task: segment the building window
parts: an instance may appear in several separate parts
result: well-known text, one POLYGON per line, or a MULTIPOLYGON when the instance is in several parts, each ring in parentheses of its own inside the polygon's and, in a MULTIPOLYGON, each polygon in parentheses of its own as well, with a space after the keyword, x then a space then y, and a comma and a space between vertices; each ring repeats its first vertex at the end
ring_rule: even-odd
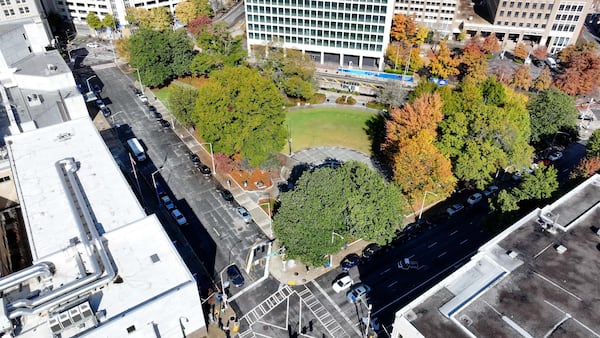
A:
POLYGON ((525 7, 523 8, 528 9, 530 5, 530 4, 531 3, 525 3, 525 7))
POLYGON ((530 20, 531 19, 534 17, 534 13, 532 11, 529 16, 530 20))
POLYGON ((500 11, 500 12, 499 16, 502 17, 504 16, 504 11, 500 11))
POLYGON ((510 2, 510 3, 509 7, 512 8, 514 7, 514 2, 510 2))
POLYGON ((529 24, 528 22, 526 25, 527 28, 530 28, 531 26, 530 22, 529 24))
POLYGON ((541 4, 540 5, 540 10, 544 10, 545 6, 545 4, 543 3, 541 4))
POLYGON ((548 13, 546 14, 545 15, 545 19, 548 20, 550 16, 550 14, 548 13))
POLYGON ((506 7, 507 5, 507 1, 503 1, 502 3, 502 7, 506 7))
POLYGON ((515 27, 516 26, 516 22, 512 22, 511 25, 511 26, 515 27))
POLYGON ((537 15, 537 19, 541 19, 541 15, 543 14, 539 13, 537 15))
POLYGON ((536 9, 537 7, 537 3, 534 2, 532 5, 532 9, 536 9))
POLYGON ((559 11, 563 11, 565 9, 565 5, 563 4, 562 3, 559 7, 559 11))
POLYGON ((519 14, 519 12, 515 12, 514 15, 515 18, 518 18, 519 14))
POLYGON ((519 2, 517 4, 517 8, 521 8, 522 4, 523 3, 519 2))
POLYGON ((508 11, 507 13, 507 17, 510 17, 512 15, 512 11, 508 11))

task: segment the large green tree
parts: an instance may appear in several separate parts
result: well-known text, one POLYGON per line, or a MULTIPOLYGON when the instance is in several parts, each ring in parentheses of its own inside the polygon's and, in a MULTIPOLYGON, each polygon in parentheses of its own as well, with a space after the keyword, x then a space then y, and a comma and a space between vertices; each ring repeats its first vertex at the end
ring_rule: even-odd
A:
POLYGON ((270 48, 268 53, 258 65, 265 76, 269 76, 279 88, 285 92, 288 96, 309 99, 314 95, 313 75, 316 69, 315 64, 308 54, 304 54, 300 51, 296 50, 277 48, 270 48), (297 88, 302 88, 302 91, 298 91, 297 88), (290 85, 291 80, 294 85, 290 85))
POLYGON ((444 90, 440 92, 444 102, 443 111, 446 117, 440 124, 440 134, 438 146, 443 153, 449 155, 453 161, 455 175, 461 180, 473 182, 478 188, 482 188, 491 181, 498 169, 512 165, 519 168, 530 163, 534 151, 528 144, 530 133, 529 117, 525 105, 527 98, 491 78, 485 81, 478 86, 471 80, 464 81, 455 91, 444 90))
POLYGON ((546 139, 551 139, 559 131, 576 127, 577 113, 574 103, 574 99, 568 95, 554 88, 549 89, 541 92, 532 98, 527 107, 529 111, 531 122, 531 140, 536 143, 546 139))
POLYGON ((281 206, 273 221, 274 232, 286 250, 286 255, 290 258, 301 260, 305 264, 317 266, 327 263, 327 255, 335 253, 351 240, 360 238, 382 244, 389 243, 394 235, 394 231, 403 222, 403 198, 397 185, 387 183, 380 175, 361 163, 355 162, 347 162, 337 169, 321 168, 306 172, 301 176, 294 189, 281 195, 281 206), (333 236, 333 232, 343 237, 333 236))
POLYGON ((163 32, 147 29, 139 29, 130 38, 127 43, 130 59, 131 67, 139 69, 141 78, 143 83, 151 87, 157 87, 163 85, 171 79, 171 78, 189 73, 189 67, 193 53, 193 47, 191 42, 184 31, 172 31, 168 30, 163 32))
POLYGON ((198 91, 196 88, 178 85, 174 85, 170 87, 168 102, 169 111, 174 115, 179 122, 187 126, 193 124, 196 102, 198 95, 198 91))
POLYGON ((229 32, 226 22, 219 22, 200 31, 195 41, 201 50, 201 53, 197 54, 192 61, 191 71, 199 75, 206 75, 216 69, 221 69, 225 66, 236 66, 241 64, 246 56, 246 51, 243 49, 241 37, 232 37, 229 32))
POLYGON ((195 120, 199 133, 206 141, 214 144, 215 152, 223 153, 230 156, 238 154, 247 159, 250 165, 256 167, 265 162, 271 154, 278 152, 283 148, 287 139, 287 132, 283 125, 285 118, 283 100, 279 92, 270 79, 261 76, 257 70, 244 67, 226 67, 222 70, 214 71, 209 81, 199 89, 199 96, 196 106, 197 115, 195 120))
POLYGON ((91 29, 97 30, 101 29, 103 25, 102 22, 96 14, 95 12, 89 11, 86 17, 86 21, 88 25, 91 29))
POLYGON ((111 14, 107 14, 103 17, 102 21, 102 25, 107 28, 109 28, 113 30, 116 28, 116 20, 111 14))
POLYGON ((600 156, 600 130, 594 130, 587 143, 586 148, 586 156, 589 157, 595 157, 600 156))

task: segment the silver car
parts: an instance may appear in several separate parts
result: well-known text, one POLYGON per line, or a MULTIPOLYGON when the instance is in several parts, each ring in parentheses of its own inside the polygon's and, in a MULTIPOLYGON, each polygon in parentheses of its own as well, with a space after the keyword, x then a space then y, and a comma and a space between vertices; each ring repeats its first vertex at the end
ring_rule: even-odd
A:
POLYGON ((249 213, 246 208, 242 207, 238 207, 236 210, 238 214, 242 217, 245 223, 249 223, 252 221, 252 217, 249 213))

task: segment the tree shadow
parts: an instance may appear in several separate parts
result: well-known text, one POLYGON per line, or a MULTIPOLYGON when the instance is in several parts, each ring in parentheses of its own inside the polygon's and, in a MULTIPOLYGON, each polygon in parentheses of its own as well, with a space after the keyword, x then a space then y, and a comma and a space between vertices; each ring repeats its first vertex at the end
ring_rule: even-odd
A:
POLYGON ((392 171, 387 158, 382 150, 382 146, 385 141, 385 126, 387 119, 386 115, 382 114, 373 115, 369 120, 366 121, 364 130, 369 138, 372 157, 372 163, 386 178, 391 179, 393 171, 392 171))

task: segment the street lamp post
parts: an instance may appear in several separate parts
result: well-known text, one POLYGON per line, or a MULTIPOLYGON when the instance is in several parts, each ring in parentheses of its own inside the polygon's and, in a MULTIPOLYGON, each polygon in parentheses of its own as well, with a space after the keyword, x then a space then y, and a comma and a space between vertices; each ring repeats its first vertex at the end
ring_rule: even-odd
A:
POLYGON ((72 50, 67 49, 68 57, 69 55, 69 60, 70 62, 74 62, 74 61, 71 55, 72 50))
POLYGON ((429 191, 425 191, 423 198, 421 207, 419 215, 417 222, 420 222, 422 215, 424 207, 425 200, 428 193, 434 195, 434 196, 438 196, 438 195, 434 193, 429 191))
POLYGON ((209 146, 211 158, 212 166, 212 172, 213 176, 216 175, 216 169, 215 165, 214 156, 213 150, 212 143, 208 142, 204 143, 201 143, 201 145, 203 145, 208 144, 209 146))
POLYGON ((270 199, 266 202, 264 202, 260 204, 261 206, 265 204, 267 205, 269 219, 269 223, 271 235, 273 233, 272 226, 272 217, 270 204, 270 199))
POLYGON ((221 283, 222 301, 225 308, 227 308, 227 294, 225 291, 225 285, 229 286, 229 282, 228 280, 226 285, 223 279, 223 274, 227 268, 234 264, 228 264, 227 266, 222 269, 219 275, 220 275, 221 283))
POLYGON ((93 75, 89 77, 86 80, 86 82, 88 87, 88 91, 91 92, 92 92, 89 80, 98 76, 95 75, 93 75))
POLYGON ((156 181, 155 176, 158 172, 159 173, 161 168, 159 168, 151 174, 153 184, 155 191, 155 192, 157 199, 158 204, 160 205, 161 199, 160 201, 160 197, 158 193, 156 181))
POLYGON ((138 80, 140 84, 140 89, 142 94, 144 93, 144 89, 140 74, 139 69, 140 68, 132 68, 137 71, 138 79, 138 80))
POLYGON ((365 338, 369 337, 368 336, 368 333, 370 325, 370 319, 372 307, 372 304, 368 304, 368 310, 367 321, 365 331, 365 338))

